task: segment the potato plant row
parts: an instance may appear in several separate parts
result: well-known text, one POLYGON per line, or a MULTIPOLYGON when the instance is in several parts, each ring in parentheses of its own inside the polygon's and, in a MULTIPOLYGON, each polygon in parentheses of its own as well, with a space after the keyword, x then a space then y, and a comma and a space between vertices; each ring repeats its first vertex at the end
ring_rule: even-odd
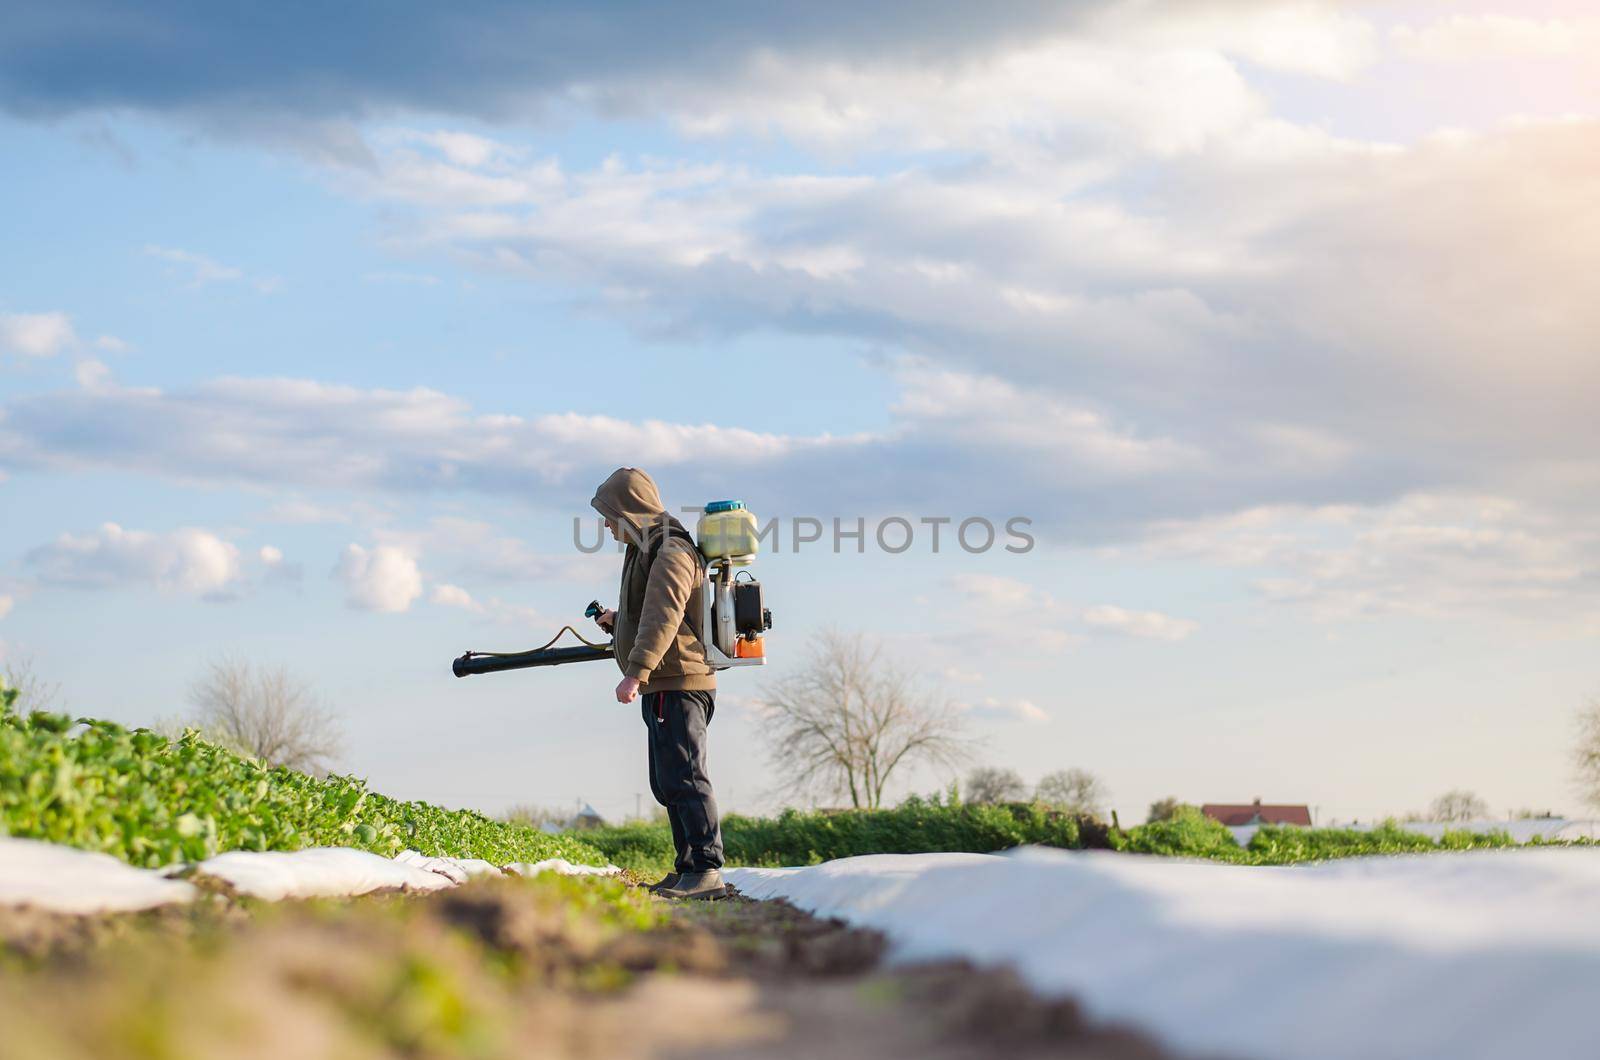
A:
POLYGON ((10 709, 9 694, 0 703, 0 832, 109 853, 139 867, 158 867, 200 860, 229 850, 294 850, 317 846, 351 846, 390 857, 409 847, 431 856, 479 857, 498 864, 562 857, 575 862, 604 864, 601 852, 577 838, 549 835, 526 825, 497 822, 478 813, 392 799, 369 790, 364 779, 336 775, 320 778, 282 768, 272 768, 208 742, 192 730, 176 739, 106 721, 37 712, 24 717, 10 709))

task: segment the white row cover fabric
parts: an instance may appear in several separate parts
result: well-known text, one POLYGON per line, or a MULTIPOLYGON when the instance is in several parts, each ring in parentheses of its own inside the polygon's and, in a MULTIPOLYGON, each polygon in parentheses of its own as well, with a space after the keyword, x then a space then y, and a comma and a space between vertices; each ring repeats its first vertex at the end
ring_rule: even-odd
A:
POLYGON ((622 870, 613 864, 602 867, 574 864, 560 858, 552 858, 533 863, 515 863, 505 866, 505 871, 518 876, 529 877, 548 872, 566 876, 615 876, 620 874, 622 870))
MULTIPOLYGON (((483 859, 431 858, 409 849, 393 859, 350 848, 317 848, 293 852, 233 852, 215 856, 195 866, 196 874, 225 882, 237 893, 270 901, 324 897, 351 897, 381 891, 423 893, 455 886, 479 876, 558 874, 611 876, 621 872, 616 866, 583 866, 556 859, 498 867, 483 859)), ((0 836, 0 905, 76 914, 136 911, 193 900, 199 892, 190 883, 168 878, 173 871, 134 868, 112 856, 44 842, 0 836)))
POLYGON ((1037 990, 1075 996, 1092 1016, 1144 1027, 1176 1048, 1208 1054, 1314 1060, 1600 1056, 1600 1025, 1592 1011, 1600 992, 1600 848, 1465 852, 1348 860, 1300 867, 1263 868, 1104 853, 1027 849, 1004 856, 963 854, 883 855, 845 859, 803 869, 736 869, 725 874, 749 898, 786 898, 803 909, 884 931, 900 960, 959 957, 1014 966, 1037 990))
POLYGON ((39 841, 0 836, 0 906, 22 906, 53 912, 76 914, 140 911, 192 899, 197 892, 189 883, 165 879, 161 872, 134 868, 112 856, 39 841))
POLYGON ((429 857, 414 850, 405 850, 393 860, 397 862, 442 875, 458 885, 473 877, 505 875, 501 869, 488 861, 480 859, 429 857))
POLYGON ((316 848, 292 852, 231 852, 208 859, 197 866, 199 874, 226 882, 238 893, 270 901, 326 897, 358 896, 378 891, 426 892, 454 886, 455 882, 446 875, 356 849, 342 848, 316 848))

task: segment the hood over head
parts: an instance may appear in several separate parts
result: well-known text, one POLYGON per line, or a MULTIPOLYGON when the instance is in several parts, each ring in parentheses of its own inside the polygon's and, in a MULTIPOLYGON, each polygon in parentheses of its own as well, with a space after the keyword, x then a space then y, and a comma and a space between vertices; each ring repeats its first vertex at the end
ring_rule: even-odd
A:
POLYGON ((600 485, 591 501, 591 506, 602 515, 631 528, 635 540, 642 542, 648 529, 659 521, 665 510, 656 484, 647 472, 634 468, 619 468, 600 485))

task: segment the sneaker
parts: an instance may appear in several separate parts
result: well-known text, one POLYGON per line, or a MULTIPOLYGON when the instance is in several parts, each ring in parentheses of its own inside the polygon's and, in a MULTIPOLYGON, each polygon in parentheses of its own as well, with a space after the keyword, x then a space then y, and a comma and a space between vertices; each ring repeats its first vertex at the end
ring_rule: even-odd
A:
POLYGON ((672 872, 656 883, 647 886, 647 890, 654 893, 667 889, 673 888, 677 886, 682 874, 676 872, 672 872))
POLYGON ((675 899, 712 900, 724 897, 727 889, 719 870, 712 870, 705 872, 690 872, 681 874, 674 886, 660 889, 657 893, 664 897, 675 899))

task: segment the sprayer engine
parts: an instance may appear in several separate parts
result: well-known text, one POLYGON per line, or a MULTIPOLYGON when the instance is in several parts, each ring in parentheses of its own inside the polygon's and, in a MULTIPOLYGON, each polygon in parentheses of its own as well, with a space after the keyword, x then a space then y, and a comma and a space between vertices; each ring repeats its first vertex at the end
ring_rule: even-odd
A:
POLYGON ((764 633, 771 628, 771 612, 765 607, 761 584, 745 568, 751 564, 760 546, 755 518, 740 501, 728 500, 707 504, 695 530, 698 547, 707 561, 705 590, 702 594, 702 627, 709 662, 716 669, 765 664, 764 633))

